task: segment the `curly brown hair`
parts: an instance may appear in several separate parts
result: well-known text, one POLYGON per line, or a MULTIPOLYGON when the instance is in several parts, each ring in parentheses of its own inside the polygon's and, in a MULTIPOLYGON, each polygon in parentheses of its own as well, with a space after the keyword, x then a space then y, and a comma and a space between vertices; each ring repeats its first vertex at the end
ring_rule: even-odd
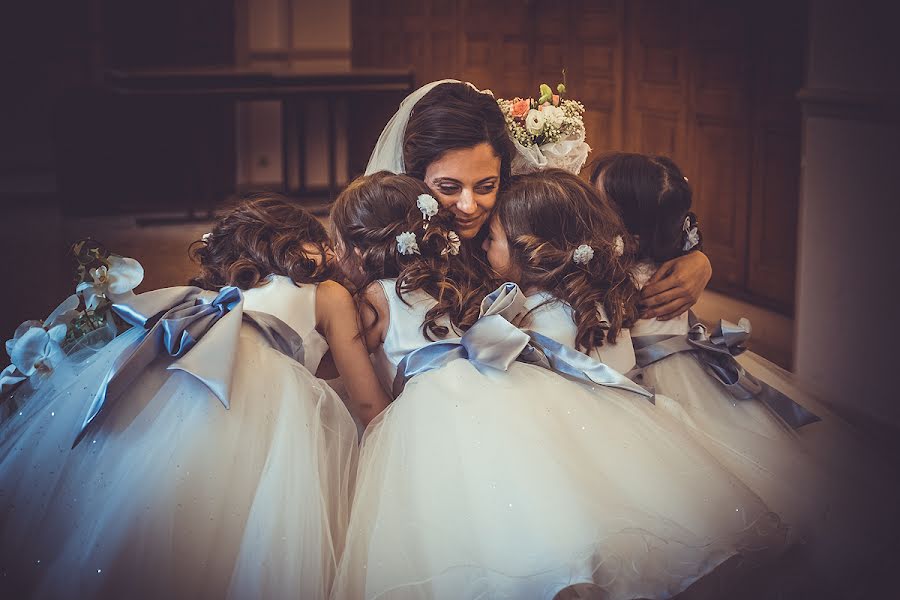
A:
POLYGON ((493 211, 508 238, 511 262, 521 269, 520 287, 537 289, 549 292, 572 308, 577 329, 576 346, 586 352, 600 346, 606 340, 614 342, 620 330, 631 326, 638 316, 637 306, 638 292, 629 274, 634 264, 626 247, 633 245, 617 212, 607 204, 599 201, 593 187, 571 173, 558 169, 550 169, 540 172, 514 177, 508 189, 502 193, 493 211), (574 251, 583 244, 593 249, 593 258, 584 265, 573 261, 574 251), (604 320, 598 310, 599 305, 603 307, 609 321, 604 320), (626 248, 620 255, 619 238, 626 248))
POLYGON ((355 179, 338 197, 331 210, 332 234, 341 256, 342 267, 356 285, 355 295, 359 306, 374 310, 364 295, 369 286, 380 279, 396 278, 395 288, 398 296, 406 303, 404 296, 416 290, 422 290, 436 300, 437 304, 427 312, 422 328, 423 334, 430 340, 446 337, 450 329, 437 323, 445 315, 459 331, 468 328, 478 318, 480 286, 472 284, 478 280, 467 266, 462 256, 450 253, 451 239, 455 233, 455 218, 451 212, 442 208, 426 222, 417 205, 418 195, 431 193, 425 183, 413 177, 382 171, 355 179), (400 254, 396 237, 405 232, 415 233, 419 254, 400 254), (359 274, 355 279, 351 273, 359 274))
POLYGON ((294 203, 277 194, 261 193, 246 196, 216 222, 208 239, 192 243, 190 250, 191 258, 199 263, 201 271, 190 283, 209 290, 217 290, 225 286, 236 286, 244 291, 258 286, 270 274, 286 276, 297 284, 318 283, 333 277, 334 269, 329 259, 330 243, 326 229, 314 216, 294 203))

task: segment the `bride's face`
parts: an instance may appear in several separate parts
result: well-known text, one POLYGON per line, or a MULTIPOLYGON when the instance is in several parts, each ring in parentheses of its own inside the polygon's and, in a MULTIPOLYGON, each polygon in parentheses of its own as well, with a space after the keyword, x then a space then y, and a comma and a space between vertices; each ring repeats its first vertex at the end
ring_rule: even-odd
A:
POLYGON ((458 226, 458 233, 462 238, 469 239, 474 238, 486 221, 495 202, 500 181, 501 160, 494 152, 490 144, 486 142, 473 147, 448 151, 438 160, 429 165, 425 173, 425 181, 440 203, 455 214, 458 226))

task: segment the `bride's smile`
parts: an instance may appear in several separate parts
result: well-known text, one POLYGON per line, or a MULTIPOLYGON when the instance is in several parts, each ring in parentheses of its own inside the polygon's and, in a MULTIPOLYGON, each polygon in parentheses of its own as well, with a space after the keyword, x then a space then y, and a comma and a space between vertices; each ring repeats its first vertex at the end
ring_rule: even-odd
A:
POLYGON ((450 209, 456 216, 460 237, 468 239, 474 238, 483 225, 495 203, 500 179, 501 159, 497 156, 489 143, 485 142, 472 147, 447 151, 443 156, 429 165, 425 174, 425 181, 442 205, 450 209))

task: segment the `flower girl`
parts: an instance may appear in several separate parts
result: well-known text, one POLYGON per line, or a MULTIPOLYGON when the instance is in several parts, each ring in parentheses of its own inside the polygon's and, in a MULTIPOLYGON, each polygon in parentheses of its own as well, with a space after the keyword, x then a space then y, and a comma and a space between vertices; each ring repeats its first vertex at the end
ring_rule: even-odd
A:
MULTIPOLYGON (((672 425, 652 404, 650 394, 603 364, 538 333, 521 331, 509 322, 528 310, 519 287, 509 282, 480 303, 459 248, 452 216, 438 206, 421 180, 382 172, 355 181, 338 199, 332 211, 333 234, 341 265, 358 286, 366 337, 383 381, 398 397, 372 422, 364 437, 345 552, 335 582, 332 598, 554 598, 573 585, 587 585, 610 600, 671 597, 734 555, 750 556, 780 549, 784 535, 777 517, 748 489, 732 478, 707 452, 672 425)), ((572 246, 532 236, 526 252, 539 270, 556 268, 557 282, 577 311, 554 312, 548 334, 565 333, 590 346, 628 339, 621 333, 635 309, 630 304, 635 291, 621 275, 628 265, 599 267, 616 256, 614 239, 624 231, 616 223, 596 230, 573 215, 572 246), (580 311, 594 301, 608 308, 608 323, 580 311), (573 263, 573 251, 583 244, 597 248, 594 269, 583 250, 573 263), (590 269, 600 292, 587 291, 581 271, 590 269)))
MULTIPOLYGON (((792 591, 818 597, 843 596, 839 583, 854 582, 860 562, 868 561, 890 539, 898 495, 890 473, 847 425, 793 383, 788 373, 751 352, 741 353, 750 328, 746 320, 737 325, 722 321, 714 331, 690 321, 687 314, 671 320, 639 319, 631 328, 642 382, 659 392, 658 405, 689 427, 695 438, 763 499, 789 526, 792 539, 801 543, 813 575, 804 578, 818 590, 792 591)), ((695 221, 687 214, 691 207, 691 187, 679 167, 667 157, 620 153, 603 156, 594 164, 592 180, 599 192, 601 210, 618 210, 636 242, 634 249, 638 261, 632 272, 639 287, 649 280, 659 264, 690 251, 700 241, 695 221)))
POLYGON ((0 585, 5 597, 160 598, 328 597, 344 539, 356 463, 357 431, 351 416, 337 395, 314 374, 329 351, 359 409, 386 403, 357 330, 355 305, 346 289, 330 280, 330 246, 325 230, 309 213, 278 197, 262 196, 245 201, 224 216, 193 250, 202 270, 191 286, 161 289, 134 295, 113 287, 113 269, 105 275, 92 268, 91 298, 112 307, 106 315, 128 329, 100 348, 85 341, 64 354, 58 345, 68 326, 38 323, 10 342, 14 361, 24 356, 19 347, 28 338, 48 337, 40 364, 21 359, 13 374, 33 371, 4 403, 13 407, 0 427, 0 585))

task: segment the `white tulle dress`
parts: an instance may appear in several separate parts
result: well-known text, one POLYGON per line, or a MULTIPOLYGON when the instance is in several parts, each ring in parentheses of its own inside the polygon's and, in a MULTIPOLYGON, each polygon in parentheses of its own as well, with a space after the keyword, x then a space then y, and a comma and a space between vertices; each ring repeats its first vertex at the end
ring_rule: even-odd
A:
MULTIPOLYGON (((463 358, 411 378, 400 396, 370 426, 364 437, 348 537, 332 595, 333 599, 376 598, 551 598, 569 584, 595 582, 611 600, 671 597, 727 559, 737 555, 759 559, 780 552, 785 537, 779 521, 753 492, 729 475, 704 449, 671 426, 672 421, 642 397, 628 392, 573 382, 538 366, 516 362, 506 371, 478 367, 463 358)), ((390 321, 384 345, 376 352, 376 365, 388 389, 403 355, 428 343, 421 333, 422 317, 435 300, 420 292, 397 298, 392 280, 380 282, 390 305, 390 321)), ((559 310, 549 320, 567 318, 559 310)))
MULTIPOLYGON (((642 381, 658 392, 657 405, 685 425, 696 440, 779 514, 789 529, 791 541, 801 547, 781 575, 793 589, 786 597, 848 597, 842 586, 853 587, 881 550, 896 540, 898 494, 895 475, 882 458, 869 449, 861 435, 797 385, 791 374, 750 351, 738 356, 738 362, 754 376, 781 391, 822 420, 793 429, 763 403, 755 400, 736 400, 692 353, 674 354, 643 368, 642 381)), ((639 320, 630 332, 637 346, 643 336, 685 336, 688 332, 688 314, 668 321, 639 320)), ((644 264, 636 272, 637 283, 643 285, 653 273, 653 266, 644 264)))
POLYGON ((244 309, 268 313, 284 321, 304 339, 304 365, 273 349, 254 327, 241 325, 228 409, 197 378, 178 370, 166 370, 172 359, 162 356, 145 369, 131 387, 73 450, 72 445, 88 407, 112 361, 142 333, 134 328, 99 350, 75 353, 38 386, 18 389, 0 431, 0 597, 52 598, 327 598, 345 535, 356 463, 357 435, 352 417, 330 388, 312 375, 328 346, 314 329, 316 285, 295 286, 288 278, 272 276, 265 286, 245 292, 244 309))

